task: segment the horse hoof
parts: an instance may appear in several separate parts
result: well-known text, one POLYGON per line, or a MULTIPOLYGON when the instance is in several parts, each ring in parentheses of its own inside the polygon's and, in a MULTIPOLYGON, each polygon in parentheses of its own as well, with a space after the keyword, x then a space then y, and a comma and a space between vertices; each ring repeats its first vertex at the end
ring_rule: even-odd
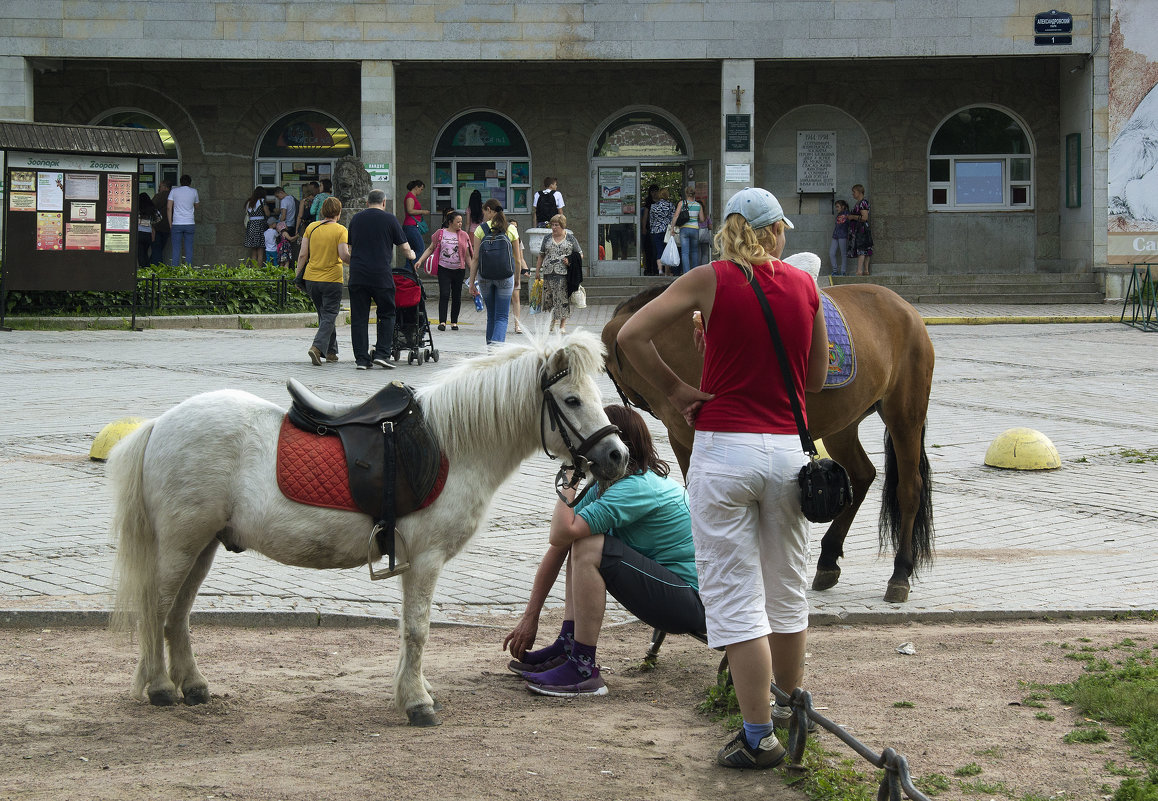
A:
POLYGON ((200 687, 195 687, 187 688, 184 692, 184 703, 191 706, 208 703, 210 699, 210 694, 207 687, 204 686, 200 687))
POLYGON ((443 708, 441 702, 434 698, 432 698, 434 711, 437 712, 441 711, 443 708))
POLYGON ((429 705, 421 705, 407 710, 406 712, 410 725, 417 727, 431 727, 441 725, 441 721, 435 713, 433 706, 429 705))
POLYGON ((907 584, 889 582, 886 592, 884 596, 884 601, 888 603, 902 603, 907 602, 910 589, 907 584))
POLYGON ((820 591, 829 589, 833 587, 838 583, 841 571, 838 567, 831 569, 824 569, 818 568, 816 572, 812 586, 812 589, 820 591))
POLYGON ((157 706, 171 706, 175 704, 176 700, 176 696, 174 690, 165 689, 149 691, 148 696, 150 704, 157 706))

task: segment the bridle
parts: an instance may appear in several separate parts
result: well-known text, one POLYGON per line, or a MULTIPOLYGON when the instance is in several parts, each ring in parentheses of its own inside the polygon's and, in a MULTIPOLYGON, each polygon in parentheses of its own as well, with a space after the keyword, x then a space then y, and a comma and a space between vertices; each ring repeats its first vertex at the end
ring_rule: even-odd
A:
POLYGON ((585 438, 575 425, 566 415, 549 390, 555 384, 571 373, 569 367, 551 375, 546 375, 541 379, 542 403, 540 417, 541 441, 544 451, 549 458, 557 458, 549 449, 546 443, 546 431, 543 413, 545 409, 550 420, 552 432, 557 430, 570 456, 571 464, 561 464, 555 480, 556 491, 562 501, 571 507, 578 503, 583 494, 578 495, 569 503, 563 493, 564 489, 575 490, 586 476, 585 470, 590 465, 586 456, 596 444, 606 437, 621 434, 620 429, 612 423, 604 426, 585 438), (573 444, 572 435, 580 441, 577 446, 573 444))

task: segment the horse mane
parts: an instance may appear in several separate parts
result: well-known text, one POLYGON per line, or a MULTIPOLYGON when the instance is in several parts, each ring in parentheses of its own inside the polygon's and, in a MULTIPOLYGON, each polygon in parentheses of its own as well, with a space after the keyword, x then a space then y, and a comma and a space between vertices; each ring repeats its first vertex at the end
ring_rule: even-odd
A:
POLYGON ((577 329, 563 337, 555 335, 540 338, 528 331, 524 344, 509 343, 490 354, 472 358, 460 363, 416 392, 427 419, 445 449, 459 452, 481 445, 493 448, 496 442, 516 445, 526 436, 528 419, 539 421, 541 399, 541 379, 549 372, 569 367, 574 379, 597 375, 604 367, 602 343, 594 333, 577 329), (480 444, 478 436, 479 430, 489 432, 480 444))
POLYGON ((632 313, 637 311, 664 291, 670 285, 667 283, 662 283, 647 288, 617 305, 614 310, 612 316, 618 316, 621 312, 632 313))

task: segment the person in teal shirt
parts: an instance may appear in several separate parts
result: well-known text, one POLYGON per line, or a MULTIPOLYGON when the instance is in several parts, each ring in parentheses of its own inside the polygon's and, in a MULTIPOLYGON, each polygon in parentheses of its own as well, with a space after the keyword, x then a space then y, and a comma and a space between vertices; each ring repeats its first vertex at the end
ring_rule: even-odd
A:
MULTIPOLYGON (((687 494, 683 487, 667 476, 671 468, 656 455, 649 430, 639 414, 621 405, 604 407, 611 422, 619 428, 630 455, 627 475, 614 483, 594 486, 572 509, 560 499, 554 510, 550 530, 550 546, 536 573, 532 593, 521 621, 502 643, 513 655, 509 668, 524 678, 530 691, 549 696, 606 695, 607 689, 595 661, 596 646, 603 620, 608 593, 640 620, 669 634, 705 634, 704 608, 699 597, 687 494), (559 636, 547 647, 531 652, 537 632, 539 612, 565 561, 567 566, 564 622, 559 636)), ((564 490, 572 502, 574 491, 564 490)))

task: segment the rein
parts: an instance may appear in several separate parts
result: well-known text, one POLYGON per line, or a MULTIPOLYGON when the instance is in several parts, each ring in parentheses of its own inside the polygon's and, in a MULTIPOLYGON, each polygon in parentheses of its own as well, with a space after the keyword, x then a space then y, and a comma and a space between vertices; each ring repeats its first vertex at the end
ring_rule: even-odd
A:
POLYGON ((552 431, 558 431, 571 458, 571 463, 561 465, 555 480, 556 492, 564 503, 573 508, 585 495, 591 484, 569 503, 561 490, 568 489, 575 490, 586 476, 585 469, 589 464, 586 455, 603 438, 619 434, 620 430, 617 426, 610 424, 599 429, 585 438, 560 407, 549 388, 571 373, 568 367, 554 374, 541 378, 542 403, 540 417, 541 441, 545 454, 551 459, 557 458, 549 449, 546 443, 546 432, 543 411, 547 411, 552 431), (577 446, 573 444, 571 433, 580 441, 577 446))

